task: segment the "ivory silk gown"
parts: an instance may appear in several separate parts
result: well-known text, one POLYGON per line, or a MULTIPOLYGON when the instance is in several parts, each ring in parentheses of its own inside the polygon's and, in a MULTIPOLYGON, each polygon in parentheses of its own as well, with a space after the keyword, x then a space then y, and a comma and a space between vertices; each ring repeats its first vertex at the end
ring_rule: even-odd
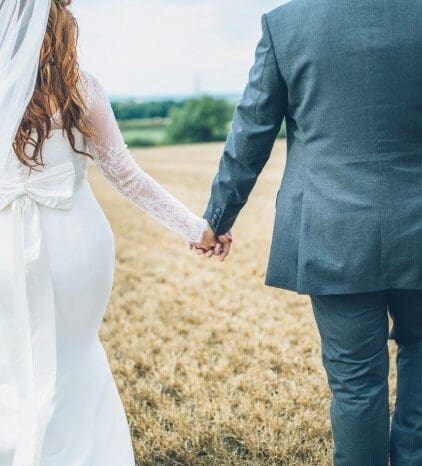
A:
MULTIPOLYGON (((45 167, 38 172, 30 172, 12 153, 5 171, 0 177, 0 466, 134 466, 134 457, 127 419, 98 334, 112 288, 115 260, 113 235, 109 223, 92 192, 86 177, 87 157, 74 152, 60 127, 60 117, 56 116, 51 136, 44 145, 43 152, 45 167)), ((128 151, 116 122, 109 102, 98 82, 88 74, 82 74, 81 84, 94 134, 89 141, 75 130, 76 147, 88 150, 103 173, 120 192, 163 224, 181 235, 187 241, 199 241, 207 225, 206 221, 193 214, 152 179, 136 164, 128 151)))

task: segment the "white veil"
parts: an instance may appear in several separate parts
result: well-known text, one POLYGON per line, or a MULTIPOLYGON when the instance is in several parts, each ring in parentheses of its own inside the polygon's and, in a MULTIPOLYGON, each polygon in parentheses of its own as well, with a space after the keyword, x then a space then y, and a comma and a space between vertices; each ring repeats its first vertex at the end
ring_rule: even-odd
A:
POLYGON ((11 151, 15 135, 34 90, 39 63, 39 56, 46 29, 47 22, 50 9, 50 0, 0 0, 0 171, 4 166, 11 151))

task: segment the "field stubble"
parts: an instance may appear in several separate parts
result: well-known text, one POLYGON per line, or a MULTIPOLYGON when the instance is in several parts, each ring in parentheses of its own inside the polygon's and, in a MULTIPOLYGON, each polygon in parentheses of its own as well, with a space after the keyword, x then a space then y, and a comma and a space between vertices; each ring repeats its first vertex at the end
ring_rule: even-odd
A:
MULTIPOLYGON (((117 259, 114 289, 101 334, 128 415, 139 466, 166 465, 284 466, 311 465, 331 465, 331 434, 329 420, 329 392, 320 356, 320 342, 308 297, 263 286, 274 217, 275 197, 281 179, 285 156, 285 143, 281 141, 276 145, 272 159, 262 174, 248 204, 242 212, 233 231, 235 240, 231 256, 224 264, 193 256, 181 241, 115 192, 92 166, 89 172, 93 188, 111 223, 115 234, 117 259)), ((200 215, 203 211, 222 148, 222 144, 211 144, 134 150, 135 157, 142 167, 200 215)), ((392 366, 390 377, 390 390, 393 398, 395 370, 392 366)), ((396 350, 389 341, 391 357, 396 350)))

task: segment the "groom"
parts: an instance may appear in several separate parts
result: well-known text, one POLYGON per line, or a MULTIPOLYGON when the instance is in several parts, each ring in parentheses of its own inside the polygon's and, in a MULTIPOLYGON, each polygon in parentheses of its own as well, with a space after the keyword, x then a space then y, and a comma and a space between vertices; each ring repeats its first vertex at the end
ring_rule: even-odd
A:
POLYGON ((309 295, 321 338, 322 357, 332 395, 330 415, 334 440, 334 462, 336 466, 387 466, 389 455, 393 466, 422 465, 422 6, 421 0, 293 0, 262 17, 263 34, 243 97, 235 113, 233 124, 212 188, 212 194, 205 216, 212 229, 202 244, 195 245, 198 251, 223 257, 230 251, 229 232, 269 157, 283 120, 287 127, 287 163, 277 198, 274 234, 266 284, 309 295), (388 337, 397 343, 397 398, 390 428, 388 388, 388 337), (394 321, 389 334, 388 312, 394 321))

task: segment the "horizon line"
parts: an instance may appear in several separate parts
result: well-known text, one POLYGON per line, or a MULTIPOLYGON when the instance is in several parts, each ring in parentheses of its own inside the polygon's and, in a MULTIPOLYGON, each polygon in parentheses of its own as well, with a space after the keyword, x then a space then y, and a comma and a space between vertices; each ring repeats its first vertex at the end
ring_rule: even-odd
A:
POLYGON ((111 101, 126 101, 130 100, 139 101, 156 101, 173 100, 178 101, 190 99, 203 96, 210 96, 218 98, 224 98, 230 100, 239 100, 242 94, 241 92, 207 92, 203 92, 195 93, 182 93, 154 94, 137 94, 139 95, 131 94, 120 94, 110 93, 109 97, 111 101))

